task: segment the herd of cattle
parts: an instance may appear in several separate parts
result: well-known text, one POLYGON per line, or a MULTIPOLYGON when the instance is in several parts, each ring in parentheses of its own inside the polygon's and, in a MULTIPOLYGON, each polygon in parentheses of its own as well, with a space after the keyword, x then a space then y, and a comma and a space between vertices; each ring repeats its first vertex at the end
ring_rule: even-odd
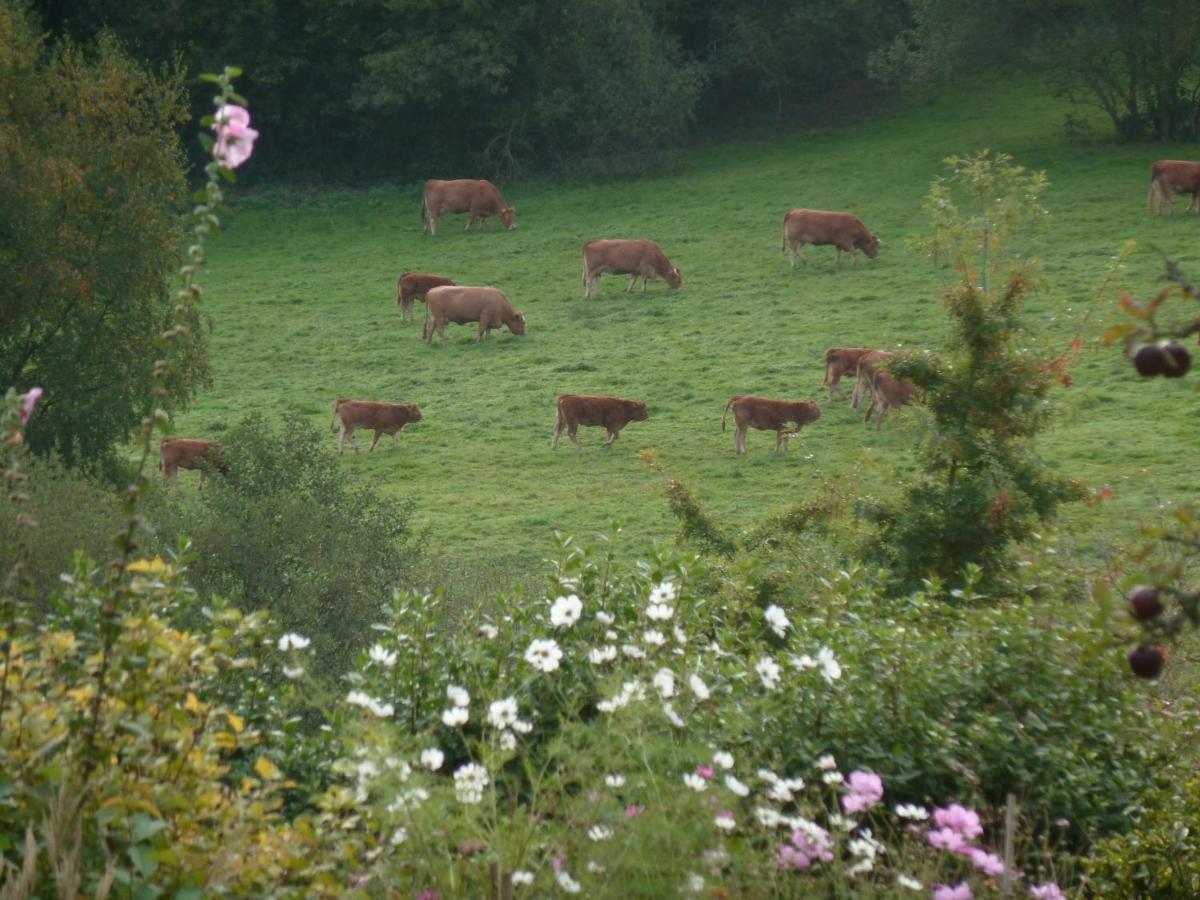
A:
MULTIPOLYGON (((415 300, 425 301, 427 312, 421 339, 430 343, 437 332, 445 346, 445 324, 478 324, 478 342, 487 339, 489 332, 506 326, 513 335, 525 335, 526 319, 497 287, 459 286, 450 278, 433 274, 405 272, 398 279, 397 296, 402 320, 411 319, 415 300)), ((875 413, 877 431, 889 409, 897 409, 920 399, 912 381, 894 378, 887 369, 894 353, 867 348, 831 348, 826 352, 825 383, 832 402, 844 376, 856 379, 851 404, 856 410, 867 400, 866 421, 875 413)), ((855 266, 859 249, 871 259, 877 258, 881 242, 854 214, 794 208, 784 216, 781 246, 794 268, 797 255, 805 265, 804 245, 836 247, 835 266, 848 251, 855 266)), ((682 275, 653 240, 595 240, 584 243, 582 266, 584 299, 595 294, 597 277, 605 272, 631 276, 626 292, 630 292, 641 277, 643 293, 649 280, 659 276, 674 290, 682 286, 682 275)), ((464 230, 495 215, 509 231, 516 228, 515 212, 492 183, 485 180, 430 180, 426 184, 419 216, 425 232, 435 236, 437 221, 443 213, 470 213, 464 230)), ((732 406, 737 454, 745 453, 745 439, 748 428, 776 431, 776 452, 787 449, 788 438, 821 417, 820 408, 812 401, 791 401, 755 396, 734 396, 724 405, 722 431, 732 406)), ((626 424, 650 418, 645 401, 606 396, 561 395, 556 404, 556 422, 551 444, 554 450, 564 429, 579 451, 578 426, 597 426, 607 429, 606 447, 612 444, 626 424)), ((370 449, 387 433, 396 447, 398 433, 407 424, 423 420, 418 405, 337 399, 330 430, 339 432, 339 453, 343 453, 347 437, 356 453, 355 428, 374 431, 370 449)), ((1173 214, 1172 195, 1190 194, 1187 210, 1200 213, 1200 162, 1163 160, 1152 165, 1148 202, 1151 212, 1173 214)), ((207 440, 168 438, 160 443, 160 468, 167 479, 174 482, 178 468, 225 470, 218 444, 207 440)))

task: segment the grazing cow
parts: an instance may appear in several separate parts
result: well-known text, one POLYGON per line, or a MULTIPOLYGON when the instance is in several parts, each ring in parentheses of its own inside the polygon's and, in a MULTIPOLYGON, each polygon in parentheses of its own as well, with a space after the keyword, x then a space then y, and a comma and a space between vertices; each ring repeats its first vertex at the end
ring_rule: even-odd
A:
POLYGON ((874 374, 877 369, 893 358, 894 354, 888 351, 873 350, 862 355, 859 359, 855 370, 856 382, 852 397, 851 405, 853 409, 858 409, 863 397, 871 395, 874 374))
POLYGON ((340 419, 339 456, 344 452, 344 442, 348 436, 356 454, 358 449, 353 433, 356 427, 373 430, 374 436, 369 452, 373 450, 382 434, 391 435, 393 446, 398 446, 397 433, 407 424, 422 421, 423 417, 419 407, 413 403, 397 404, 382 402, 339 399, 335 402, 331 431, 337 430, 335 425, 340 419))
POLYGON ((507 230, 516 229, 515 210, 507 204, 494 184, 486 180, 461 179, 457 180, 428 180, 425 185, 421 211, 423 230, 432 236, 436 234, 437 220, 443 212, 460 213, 469 211, 470 217, 464 230, 468 230, 478 219, 481 231, 485 220, 488 216, 498 216, 507 230))
POLYGON ((868 348, 829 348, 826 353, 826 368, 822 385, 829 384, 830 401, 834 400, 834 392, 841 394, 840 381, 843 376, 856 373, 859 361, 864 355, 875 352, 868 348))
POLYGON ((585 299, 596 291, 597 276, 605 271, 615 274, 631 274, 631 280, 625 292, 631 292, 638 278, 642 277, 642 292, 645 292, 647 281, 657 275, 665 279, 672 289, 678 289, 683 284, 680 270, 671 263, 656 242, 646 239, 630 240, 592 240, 583 245, 583 282, 585 299))
POLYGON ((214 442, 196 439, 167 438, 160 441, 160 467, 167 481, 177 483, 177 470, 181 468, 200 471, 202 481, 205 468, 213 467, 223 474, 227 473, 227 467, 222 458, 220 445, 214 442))
POLYGON ((735 445, 738 454, 745 454, 745 440, 747 428, 752 426, 760 430, 775 430, 777 434, 775 451, 786 450, 788 437, 798 433, 806 425, 819 419, 821 415, 819 407, 811 401, 794 402, 753 396, 735 396, 726 403, 722 419, 722 432, 726 430, 726 416, 732 404, 736 428, 735 445), (786 430, 787 423, 794 423, 794 428, 790 431, 786 430))
POLYGON ((441 286, 452 286, 456 283, 450 278, 436 275, 406 272, 401 275, 397 284, 397 301, 401 308, 402 320, 411 319, 414 300, 419 299, 424 301, 427 292, 434 287, 441 286))
POLYGON ((882 421, 888 409, 898 409, 919 399, 919 391, 910 379, 896 380, 883 368, 879 368, 874 371, 872 378, 872 396, 863 421, 869 421, 872 412, 877 408, 876 431, 880 430, 882 421))
POLYGON ((423 339, 431 343, 435 331, 441 335, 442 347, 446 344, 445 327, 448 322, 456 324, 479 323, 479 334, 477 342, 481 343, 488 335, 490 330, 506 326, 513 335, 524 335, 526 331, 526 319, 521 313, 515 310, 504 293, 493 287, 455 286, 442 286, 430 289, 426 295, 427 317, 424 327, 423 339))
POLYGON ((610 446, 617 438, 621 429, 632 421, 647 421, 649 417, 645 402, 606 396, 593 396, 564 394, 557 397, 557 419, 552 441, 552 449, 556 449, 560 434, 565 428, 570 439, 576 446, 577 452, 581 452, 581 446, 576 436, 577 429, 580 425, 589 426, 603 426, 607 430, 608 438, 604 446, 610 446))
POLYGON ((858 266, 857 251, 861 250, 871 259, 877 259, 881 240, 872 234, 856 216, 848 213, 801 209, 793 209, 785 215, 781 245, 781 250, 786 249, 793 269, 797 255, 806 266, 808 261, 803 252, 805 244, 822 245, 833 245, 837 248, 835 266, 839 266, 843 252, 851 252, 854 265, 858 266))
POLYGON ((1187 209, 1200 213, 1200 162, 1172 160, 1161 160, 1154 163, 1152 167, 1148 201, 1150 209, 1160 215, 1164 204, 1169 214, 1173 214, 1172 193, 1191 194, 1187 209))

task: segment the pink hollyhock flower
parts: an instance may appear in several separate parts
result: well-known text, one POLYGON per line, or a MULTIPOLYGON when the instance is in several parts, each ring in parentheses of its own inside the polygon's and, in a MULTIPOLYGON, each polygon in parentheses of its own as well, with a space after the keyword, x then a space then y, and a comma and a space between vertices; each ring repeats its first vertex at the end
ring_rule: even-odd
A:
POLYGON ((20 411, 20 418, 23 425, 28 422, 39 399, 43 393, 42 387, 33 387, 27 393, 23 395, 20 411))
POLYGON ((1041 885, 1029 887, 1030 896, 1042 900, 1066 900, 1066 896, 1056 883, 1051 882, 1041 885))
POLYGON ((812 861, 808 855, 788 844, 779 844, 778 852, 779 865, 781 869, 803 870, 810 866, 812 861))
POLYGON ((949 828, 959 832, 965 839, 973 839, 983 833, 978 814, 958 804, 952 804, 946 808, 939 808, 934 810, 934 819, 937 825, 943 828, 949 828))
POLYGON ((932 900, 973 900, 973 894, 968 884, 965 881, 954 887, 939 884, 933 886, 932 895, 932 900))
POLYGON ((251 156, 254 142, 260 134, 249 126, 250 118, 248 111, 242 107, 234 104, 226 104, 217 110, 212 128, 216 135, 213 151, 214 158, 223 166, 230 169, 238 167, 251 156))
POLYGON ((645 808, 644 806, 635 805, 631 805, 626 808, 625 813, 627 817, 634 818, 643 813, 645 808))
POLYGON ((879 803, 884 793, 882 781, 879 775, 866 771, 856 770, 851 772, 844 782, 844 786, 847 792, 841 799, 843 810, 849 814, 857 813, 871 808, 879 803))
POLYGON ((1005 870, 1003 861, 996 855, 979 848, 966 847, 960 849, 959 852, 969 857, 975 866, 987 875, 994 876, 1002 874, 1005 870))
POLYGON ((695 773, 709 781, 715 777, 715 772, 713 768, 706 766, 698 766, 695 773))
POLYGON ((940 849, 951 851, 957 851, 965 845, 963 835, 953 828, 945 827, 928 831, 927 838, 930 844, 940 849))
POLYGON ((807 857, 826 862, 832 862, 834 857, 829 848, 832 843, 827 831, 816 826, 810 835, 800 830, 793 831, 791 838, 793 844, 798 851, 807 857))

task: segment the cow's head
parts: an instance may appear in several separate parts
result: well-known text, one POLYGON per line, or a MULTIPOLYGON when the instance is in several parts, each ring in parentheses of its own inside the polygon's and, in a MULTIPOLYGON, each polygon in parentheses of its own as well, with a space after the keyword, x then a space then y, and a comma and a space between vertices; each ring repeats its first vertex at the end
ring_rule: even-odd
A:
POLYGON ((499 217, 502 223, 508 230, 512 230, 516 228, 515 209, 511 207, 503 207, 499 212, 499 217))
POLYGON ((647 421, 649 418, 648 410, 645 401, 631 401, 630 406, 630 415, 631 421, 647 421))
POLYGON ((512 334, 517 335, 524 335, 526 332, 526 320, 522 313, 516 312, 508 319, 506 324, 512 334))
POLYGON ((671 266, 666 273, 665 278, 669 286, 673 289, 679 289, 682 285, 683 281, 681 272, 678 267, 671 266))
POLYGON ((869 235, 865 241, 860 241, 858 249, 862 249, 869 259, 875 259, 878 257, 881 240, 876 235, 869 235))
POLYGON ((821 412, 819 406, 815 403, 811 401, 804 401, 796 405, 795 416, 794 421, 798 430, 799 429, 817 420, 821 417, 821 412))
POLYGON ((423 420, 423 415, 419 407, 415 404, 409 404, 408 406, 410 413, 412 422, 419 422, 423 420))

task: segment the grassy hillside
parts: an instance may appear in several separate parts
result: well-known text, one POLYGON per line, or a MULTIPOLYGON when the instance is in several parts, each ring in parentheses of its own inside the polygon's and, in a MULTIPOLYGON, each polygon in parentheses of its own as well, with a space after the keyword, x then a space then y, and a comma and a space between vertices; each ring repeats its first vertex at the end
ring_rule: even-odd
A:
MULTIPOLYGON (((465 217, 445 217, 435 240, 421 235, 416 187, 316 195, 280 194, 243 198, 205 276, 206 308, 214 318, 215 386, 176 427, 181 436, 214 437, 249 410, 298 414, 327 429, 335 396, 420 403, 426 421, 401 433, 399 450, 387 444, 344 461, 388 496, 415 499, 431 546, 465 561, 526 561, 544 556, 554 528, 589 534, 621 521, 634 544, 672 535, 658 477, 637 459, 648 448, 730 525, 744 527, 802 498, 824 480, 853 472, 862 493, 886 491, 910 461, 923 424, 919 411, 897 416, 880 435, 863 425, 846 404, 821 398, 822 357, 827 346, 924 347, 939 342, 946 322, 938 300, 943 276, 906 249, 906 238, 922 231, 921 200, 946 155, 989 147, 1049 173, 1052 225, 1033 249, 1044 258, 1045 286, 1028 307, 1033 339, 1064 353, 1091 306, 1092 291, 1114 251, 1128 238, 1152 241, 1200 273, 1197 218, 1152 219, 1145 204, 1149 165, 1155 158, 1196 156, 1195 148, 1070 141, 1060 127, 1065 107, 1028 86, 980 84, 953 91, 865 125, 698 148, 673 175, 598 186, 520 183, 503 188, 518 214, 518 230, 462 234, 465 217), (498 333, 480 347, 471 328, 449 326, 447 348, 425 346, 417 323, 401 323, 394 297, 396 276, 408 269, 502 288, 530 321, 527 337, 498 333), (779 245, 782 214, 793 206, 853 210, 885 241, 878 262, 834 271, 831 248, 808 248, 811 266, 790 270, 779 245), (602 277, 598 299, 581 300, 580 246, 594 237, 653 237, 684 273, 684 287, 676 293, 657 280, 644 295, 624 295, 625 278, 602 277), (746 457, 734 456, 732 432, 720 433, 721 406, 740 392, 822 401, 823 417, 782 455, 772 453, 773 435, 752 431, 746 457), (652 420, 631 425, 611 450, 601 450, 602 430, 581 430, 582 457, 565 441, 550 452, 554 398, 562 392, 607 393, 648 400, 652 420)), ((1095 340, 1115 314, 1107 296, 1087 322, 1073 390, 1058 392, 1061 415, 1041 446, 1048 463, 1091 484, 1113 486, 1112 504, 1067 512, 1067 529, 1090 549, 1128 536, 1134 523, 1162 502, 1198 491, 1194 379, 1138 385, 1120 355, 1095 340)), ((1134 285, 1147 294, 1159 264, 1147 251, 1130 264, 1134 285)), ((471 176, 469 172, 430 172, 435 177, 471 176)))

